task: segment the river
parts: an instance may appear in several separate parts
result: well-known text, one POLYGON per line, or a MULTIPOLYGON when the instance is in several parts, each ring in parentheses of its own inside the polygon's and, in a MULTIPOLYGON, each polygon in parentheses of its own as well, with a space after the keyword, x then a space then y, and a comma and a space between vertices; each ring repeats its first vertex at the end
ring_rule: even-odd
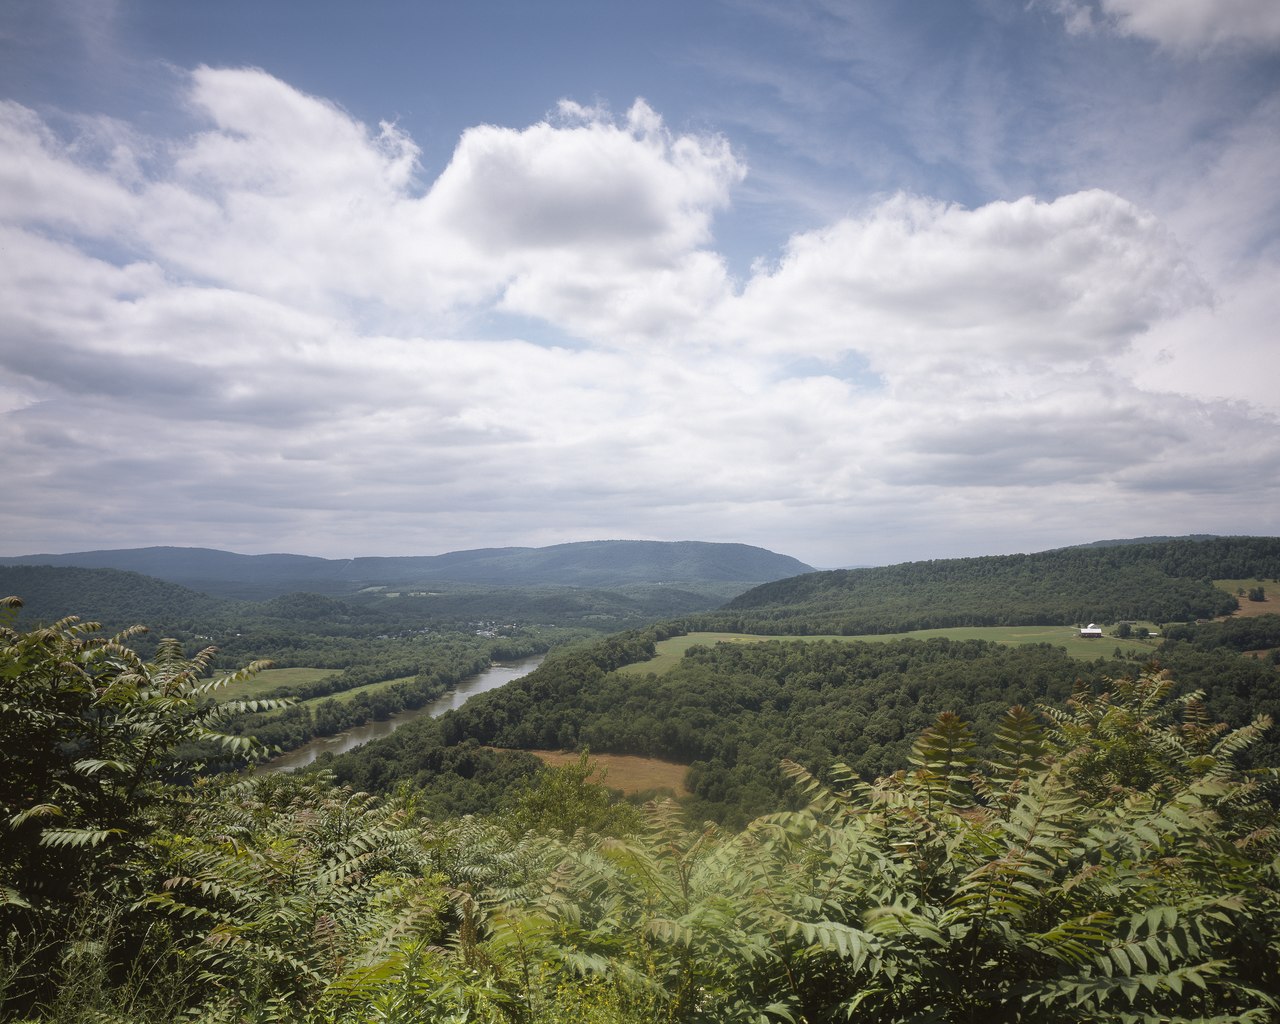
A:
POLYGON ((368 723, 330 736, 318 737, 259 766, 257 772, 288 771, 308 765, 324 752, 343 753, 372 740, 388 736, 401 725, 420 716, 436 717, 459 707, 471 696, 498 688, 533 671, 542 662, 544 655, 512 662, 498 663, 480 673, 465 679, 441 697, 419 708, 402 711, 385 720, 368 723))

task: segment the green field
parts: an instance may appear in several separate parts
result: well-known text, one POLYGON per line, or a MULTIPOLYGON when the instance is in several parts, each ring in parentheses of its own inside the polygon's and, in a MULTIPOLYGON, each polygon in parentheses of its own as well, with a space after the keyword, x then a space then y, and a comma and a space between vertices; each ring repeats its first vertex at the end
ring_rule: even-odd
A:
POLYGON ((1246 592, 1258 586, 1273 587, 1277 586, 1277 581, 1272 579, 1255 578, 1245 579, 1222 579, 1213 581, 1215 586, 1234 596, 1239 596, 1240 591, 1246 592))
POLYGON ((368 684, 299 702, 299 706, 312 705, 331 698, 344 703, 362 693, 370 693, 389 688, 398 683, 411 682, 417 677, 407 676, 368 684))
MULTIPOLYGON (((240 699, 258 699, 275 690, 286 687, 300 686, 336 675, 339 670, 304 667, 293 667, 289 668, 266 669, 247 681, 223 688, 216 693, 219 700, 240 699)), ((214 674, 216 678, 231 673, 220 670, 214 674)))
POLYGON ((1065 649, 1069 655, 1085 661, 1110 656, 1118 644, 1126 654, 1154 651, 1161 641, 1158 637, 1146 640, 1132 638, 1121 640, 1109 635, 1099 639, 1081 639, 1075 627, 1053 626, 1013 626, 1009 627, 961 627, 888 634, 853 636, 819 635, 797 636, 768 636, 749 634, 711 632, 693 633, 661 641, 656 645, 657 655, 650 660, 622 667, 617 671, 634 674, 665 673, 678 663, 690 647, 697 645, 711 645, 722 642, 747 643, 782 640, 861 642, 885 642, 909 638, 922 640, 937 637, 959 640, 978 639, 1014 645, 1051 644, 1065 649))
MULTIPOLYGON (((286 687, 300 686, 337 675, 339 670, 299 667, 265 670, 247 682, 231 686, 217 692, 219 700, 240 699, 258 699, 273 691, 286 687)), ((398 683, 412 681, 414 675, 362 685, 354 688, 301 701, 298 704, 314 704, 331 697, 341 701, 349 700, 360 694, 388 688, 398 683)))

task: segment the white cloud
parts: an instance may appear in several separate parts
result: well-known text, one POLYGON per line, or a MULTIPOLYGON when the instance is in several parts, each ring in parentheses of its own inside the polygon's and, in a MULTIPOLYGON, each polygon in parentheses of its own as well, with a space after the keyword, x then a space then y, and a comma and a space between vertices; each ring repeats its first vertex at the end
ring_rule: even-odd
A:
POLYGON ((729 189, 746 171, 722 137, 672 136, 656 113, 640 100, 629 111, 624 125, 615 125, 604 112, 562 102, 559 124, 542 123, 520 131, 485 125, 468 131, 427 198, 434 216, 503 286, 502 306, 514 312, 541 317, 597 341, 660 336, 659 323, 686 322, 726 287, 722 260, 701 248, 711 241, 711 215, 728 204, 729 189))
POLYGON ((57 138, 35 113, 13 102, 0 100, 0 218, 9 223, 41 223, 88 234, 104 235, 121 228, 137 211, 137 204, 128 189, 108 175, 78 164, 70 147, 57 138))
POLYGON ((1119 31, 1148 38, 1175 49, 1189 50, 1227 45, 1274 47, 1280 45, 1280 6, 1272 0, 1102 0, 1104 11, 1116 21, 1119 31))
POLYGON ((1102 24, 1121 34, 1146 38, 1172 50, 1198 51, 1229 47, 1270 49, 1280 46, 1280 6, 1272 0, 1099 0, 1099 17, 1095 19, 1094 8, 1085 0, 1051 0, 1051 7, 1063 17, 1068 31, 1074 34, 1090 31, 1102 24))
POLYGON ((1045 5, 1063 18, 1065 29, 1072 35, 1079 35, 1086 34, 1094 30, 1095 26, 1092 7, 1088 3, 1081 0, 1045 0, 1045 5))
POLYGON ((1122 362, 1120 369, 1143 387, 1155 392, 1184 394, 1225 401, 1243 401, 1274 416, 1280 416, 1280 396, 1276 390, 1277 348, 1275 341, 1276 297, 1280 292, 1280 265, 1265 261, 1221 286, 1213 305, 1194 308, 1161 324, 1137 341, 1130 356, 1122 362))
POLYGON ((620 118, 566 102, 551 120, 521 129, 481 126, 464 132, 451 163, 433 183, 420 181, 416 144, 396 127, 374 128, 259 71, 200 69, 191 80, 198 132, 162 142, 104 124, 93 147, 63 138, 32 112, 8 103, 0 111, 0 175, 23 199, 0 208, 0 449, 21 489, 0 497, 9 545, 79 547, 169 542, 354 554, 617 536, 751 540, 825 563, 872 559, 860 534, 899 535, 901 558, 930 530, 976 538, 1003 517, 1028 535, 1077 528, 1085 505, 1099 522, 1121 524, 1136 501, 1158 495, 1164 519, 1146 518, 1141 532, 1176 532, 1207 486, 1223 493, 1247 485, 1272 500, 1280 443, 1274 420, 1227 398, 1253 397, 1270 379, 1268 270, 1209 304, 1210 293, 1164 222, 1110 191, 996 202, 972 209, 903 194, 790 240, 780 258, 736 284, 715 247, 714 221, 746 168, 723 137, 675 133, 642 101, 620 118), (1214 365, 1212 340, 1225 327, 1260 370, 1236 388, 1214 365), (493 338, 493 317, 514 313, 546 321, 539 341, 493 338))
POLYGON ((710 218, 745 171, 722 138, 672 134, 641 100, 619 125, 604 112, 563 104, 556 124, 546 122, 520 130, 481 125, 464 133, 448 166, 428 190, 417 187, 417 146, 392 124, 371 131, 331 104, 299 92, 261 71, 201 68, 193 74, 190 105, 214 126, 172 146, 170 174, 152 184, 136 234, 151 251, 185 273, 257 294, 341 312, 341 300, 371 305, 390 315, 441 316, 512 290, 509 308, 536 315, 562 308, 568 299, 556 291, 566 272, 601 279, 601 286, 644 287, 641 277, 666 274, 710 240, 710 218))
POLYGON ((867 357, 873 370, 901 376, 960 365, 985 373, 990 365, 1067 367, 1118 354, 1154 321, 1204 300, 1207 294, 1178 246, 1155 218, 1110 193, 1086 191, 1047 203, 1028 198, 969 210, 915 197, 896 196, 861 218, 792 238, 778 269, 755 276, 736 312, 737 330, 776 350, 793 348, 830 355, 852 350, 867 357))
POLYGON ((630 259, 663 263, 710 240, 710 217, 715 208, 728 204, 728 188, 745 172, 722 138, 673 137, 643 100, 635 102, 623 127, 613 124, 605 115, 570 104, 561 104, 564 124, 542 123, 520 131, 490 126, 471 128, 463 136, 448 167, 432 188, 432 199, 441 209, 441 217, 488 252, 503 254, 513 249, 532 253, 567 248, 576 253, 611 254, 624 247, 630 259))

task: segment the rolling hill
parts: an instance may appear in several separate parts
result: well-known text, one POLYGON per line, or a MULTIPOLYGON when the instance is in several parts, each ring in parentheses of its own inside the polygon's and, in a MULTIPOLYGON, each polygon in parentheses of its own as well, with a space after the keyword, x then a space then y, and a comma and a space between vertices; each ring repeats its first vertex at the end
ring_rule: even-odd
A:
POLYGON ((202 621, 221 612, 225 602, 179 585, 136 572, 115 569, 68 566, 18 565, 0 567, 0 596, 18 596, 23 602, 21 620, 25 626, 50 622, 68 615, 77 615, 81 620, 100 622, 110 631, 139 623, 163 623, 168 626, 202 621))
POLYGON ((739 584, 747 586, 813 571, 799 560, 746 544, 604 540, 536 548, 520 547, 476 549, 429 556, 373 557, 330 559, 289 554, 247 555, 207 548, 153 547, 0 558, 0 564, 114 569, 140 573, 209 594, 240 599, 264 599, 300 591, 342 596, 372 586, 410 587, 438 582, 517 587, 558 586, 613 588, 641 585, 698 584, 739 584))
POLYGON ((1064 548, 1039 553, 925 561, 865 569, 818 572, 763 584, 734 598, 720 611, 697 619, 696 628, 762 633, 833 633, 851 635, 963 626, 1040 625, 1128 620, 1185 621, 1227 614, 1236 609, 1236 598, 1213 586, 1212 580, 1280 576, 1280 537, 1219 537, 1064 548))

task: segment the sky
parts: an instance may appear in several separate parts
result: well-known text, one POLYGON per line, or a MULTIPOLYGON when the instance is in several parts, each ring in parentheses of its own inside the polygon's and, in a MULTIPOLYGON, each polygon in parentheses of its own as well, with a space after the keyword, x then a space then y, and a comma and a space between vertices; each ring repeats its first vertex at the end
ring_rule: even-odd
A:
POLYGON ((1198 533, 1278 535, 1280 522, 1280 5, 1274 0, 647 0, 369 0, 4 0, 0 23, 0 555, 171 545, 348 557, 618 538, 753 543, 823 568, 1038 550, 1101 539, 1198 533))

